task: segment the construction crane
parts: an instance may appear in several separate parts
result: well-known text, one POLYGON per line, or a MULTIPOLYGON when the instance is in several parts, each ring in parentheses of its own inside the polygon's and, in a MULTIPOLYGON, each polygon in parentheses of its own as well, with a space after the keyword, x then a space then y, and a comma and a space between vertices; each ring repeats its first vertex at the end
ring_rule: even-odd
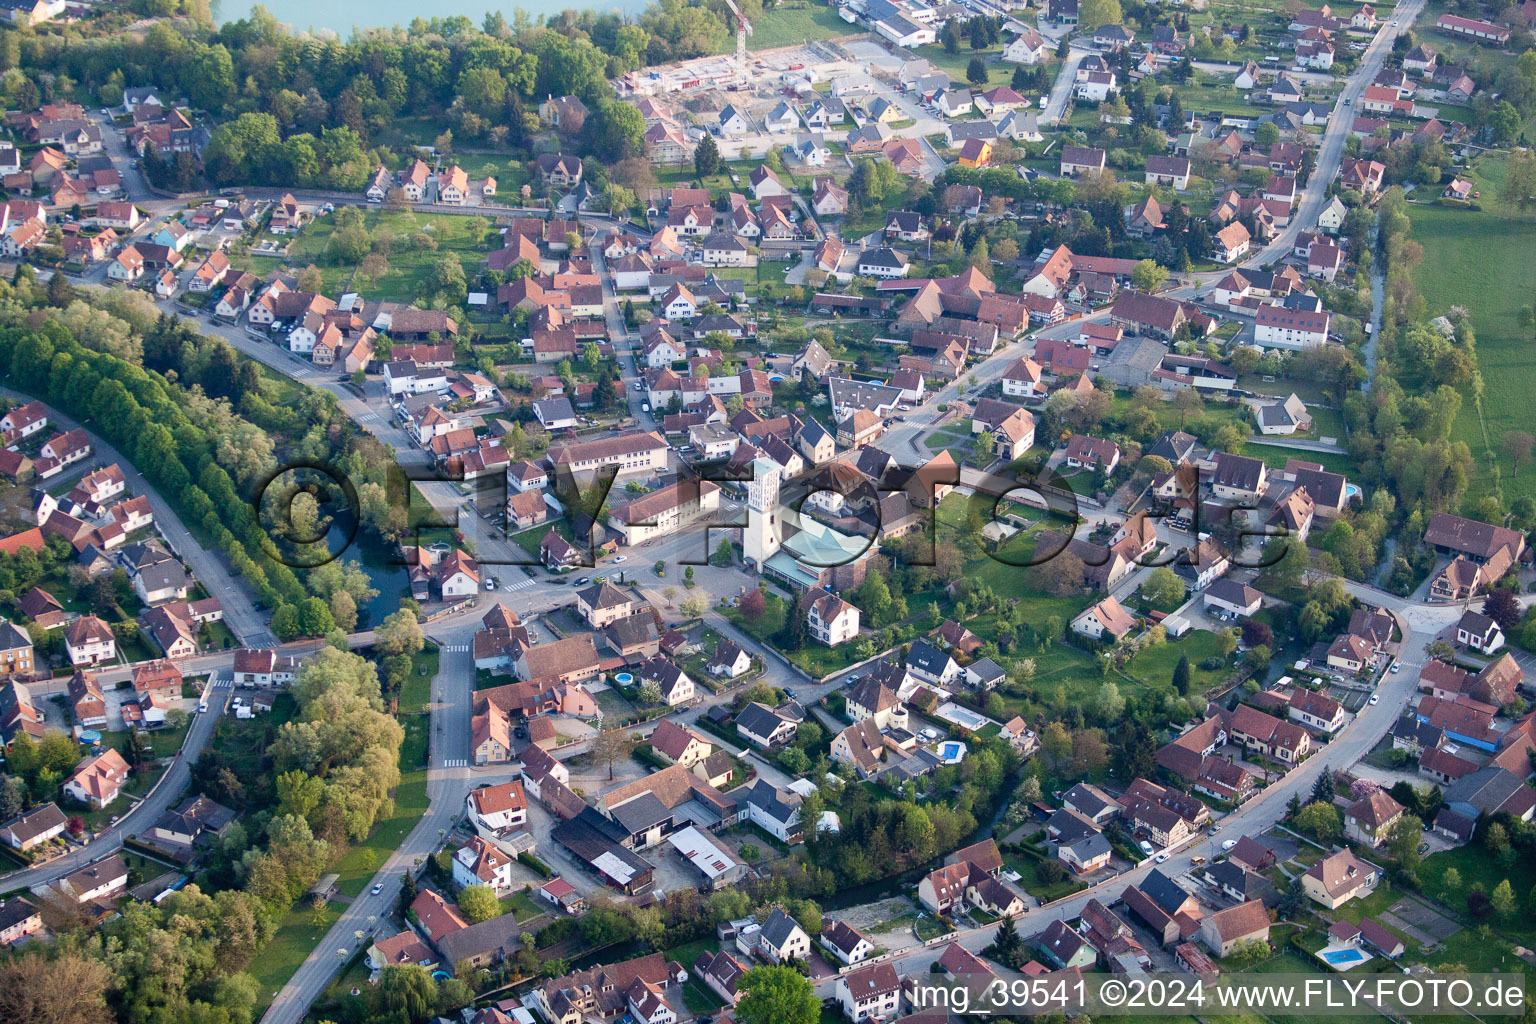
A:
POLYGON ((746 55, 746 40, 748 36, 753 34, 753 28, 751 24, 744 16, 734 0, 724 0, 737 19, 736 56, 739 64, 744 72, 747 68, 746 55))

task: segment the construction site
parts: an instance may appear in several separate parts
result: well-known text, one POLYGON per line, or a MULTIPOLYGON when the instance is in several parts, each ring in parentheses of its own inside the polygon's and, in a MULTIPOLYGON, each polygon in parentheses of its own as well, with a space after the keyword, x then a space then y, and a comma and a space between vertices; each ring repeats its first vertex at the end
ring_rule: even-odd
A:
POLYGON ((863 63, 835 42, 816 41, 769 50, 720 54, 630 72, 613 82, 620 97, 662 96, 713 91, 748 92, 766 97, 782 97, 786 90, 795 91, 797 83, 804 83, 804 92, 814 83, 826 82, 838 76, 864 72, 863 63))

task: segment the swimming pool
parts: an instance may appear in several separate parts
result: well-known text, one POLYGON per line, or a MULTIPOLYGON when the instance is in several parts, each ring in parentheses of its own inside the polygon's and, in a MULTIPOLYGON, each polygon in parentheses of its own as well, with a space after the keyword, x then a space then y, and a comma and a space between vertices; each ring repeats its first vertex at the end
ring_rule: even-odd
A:
POLYGON ((1359 485, 1351 483, 1346 483, 1344 489, 1344 500, 1346 504, 1353 498, 1362 494, 1362 490, 1359 485))
POLYGON ((1342 949, 1333 951, 1326 951, 1320 954, 1325 961, 1331 965, 1336 966, 1347 964, 1356 964, 1369 958, 1358 949, 1342 949))
POLYGON ((965 757, 967 748, 964 743, 956 741, 948 741, 941 744, 939 751, 940 758, 947 763, 957 763, 965 757))
POLYGON ((632 674, 625 672, 615 674, 614 681, 620 685, 627 686, 632 684, 634 678, 632 674))

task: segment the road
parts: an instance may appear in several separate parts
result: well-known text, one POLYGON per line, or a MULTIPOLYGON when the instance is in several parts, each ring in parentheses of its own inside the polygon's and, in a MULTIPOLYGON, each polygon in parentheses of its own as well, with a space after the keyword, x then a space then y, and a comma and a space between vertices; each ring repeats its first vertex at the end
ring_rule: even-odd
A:
POLYGON ((1075 45, 1070 48, 1068 56, 1059 67, 1058 75, 1052 87, 1046 107, 1038 121, 1041 125, 1054 125, 1061 122, 1075 87, 1077 67, 1088 54, 1099 52, 1089 47, 1075 45))
MULTIPOLYGON (((1222 839, 1261 834, 1283 818, 1286 806, 1293 794, 1305 800, 1321 771, 1343 769, 1369 752, 1390 727, 1415 694, 1419 671, 1428 659, 1425 649, 1439 630, 1460 616, 1457 607, 1418 605, 1370 587, 1345 581, 1346 587, 1356 598, 1383 606, 1397 614, 1404 633, 1400 658, 1402 671, 1385 675, 1378 687, 1380 702, 1367 706, 1319 752, 1232 813, 1220 819, 1222 839)), ((1214 857, 1218 837, 1208 836, 1205 841, 1185 846, 1160 865, 1150 862, 1110 879, 1101 881, 1061 902, 1027 911, 1015 920, 1020 935, 1028 937, 1044 929, 1049 922, 1076 918, 1090 899, 1099 899, 1107 904, 1118 898, 1127 886, 1140 883, 1154 867, 1174 879, 1191 869, 1193 856, 1214 857)), ((892 961, 899 974, 922 973, 942 955, 943 946, 919 950, 892 961)), ((991 944, 998 926, 993 925, 954 932, 952 938, 974 953, 991 944)), ((831 996, 835 978, 817 982, 818 996, 831 996)))
POLYGON ((516 777, 509 767, 472 776, 468 767, 470 702, 475 674, 472 655, 466 647, 467 637, 478 624, 478 617, 464 619, 446 632, 456 641, 442 650, 432 696, 433 729, 430 738, 430 766, 427 773, 428 809, 402 843, 390 854, 372 880, 374 884, 355 898, 275 997, 261 1020, 267 1024, 297 1024, 343 965, 359 947, 355 933, 365 932, 364 946, 374 933, 392 935, 396 929, 390 921, 398 896, 401 876, 433 853, 461 813, 468 792, 477 785, 516 777))
POLYGON ((1300 198, 1300 204, 1290 223, 1267 245, 1242 262, 1242 266, 1261 267, 1284 257, 1292 251, 1295 240, 1303 230, 1311 230, 1327 200, 1326 189, 1338 173, 1358 101, 1382 67, 1400 30, 1406 30, 1414 24, 1426 0, 1404 0, 1381 25, 1337 98, 1318 149, 1315 168, 1300 198))
MULTIPOLYGON (((246 582, 232 573, 218 553, 206 550, 190 533, 174 511, 130 461, 87 426, 61 414, 56 408, 48 406, 49 421, 62 429, 83 428, 89 434, 95 449, 95 459, 102 464, 118 463, 131 490, 137 495, 146 495, 153 509, 156 526, 179 555, 191 566, 193 574, 223 606, 226 624, 246 646, 270 647, 277 641, 255 604, 254 595, 246 582)), ((36 397, 0 386, 0 394, 19 401, 28 401, 36 397)))
MULTIPOLYGON (((383 886, 378 895, 367 889, 354 900, 274 999, 263 1018, 263 1024, 297 1024, 358 946, 355 932, 392 934, 396 927, 388 921, 395 904, 401 874, 432 853, 455 824, 472 789, 518 777, 521 770, 513 764, 471 768, 468 764, 475 670, 468 644, 492 603, 503 604, 525 619, 571 601, 573 590, 547 585, 509 594, 485 595, 472 613, 428 625, 427 632, 442 645, 438 673, 432 687, 430 753, 427 788, 430 807, 401 845, 388 858, 370 882, 383 886)), ((766 680, 772 685, 794 687, 802 700, 810 702, 836 687, 838 681, 808 683, 771 654, 766 656, 766 680)), ((712 706, 733 700, 735 694, 711 695, 680 714, 679 721, 694 723, 712 706)), ((699 586, 709 593, 735 571, 703 566, 698 569, 699 586)), ((760 648, 722 619, 710 623, 754 651, 760 648)), ((761 774, 780 785, 789 781, 777 768, 757 762, 761 774)), ((587 750, 589 740, 559 748, 562 761, 587 750)), ((674 557, 680 550, 657 541, 657 557, 674 557)), ((654 721, 631 730, 645 736, 658 724, 654 721)), ((648 595, 659 608, 662 596, 648 595)), ((671 538, 678 546, 687 542, 682 538, 671 538)))
MULTIPOLYGON (((467 766, 474 669, 466 645, 477 621, 469 617, 446 625, 434 624, 432 632, 445 646, 433 690, 428 812, 376 875, 380 893, 367 892, 354 901, 273 1002, 263 1020, 273 1024, 296 1024, 356 947, 355 932, 376 928, 392 909, 401 872, 432 852, 459 815, 465 795, 476 785, 510 775, 510 769, 472 769, 467 766)), ((1389 727, 1411 695, 1429 638, 1456 615, 1455 609, 1414 606, 1371 590, 1370 597, 1400 613, 1405 629, 1403 660, 1410 670, 1383 678, 1381 703, 1367 706, 1324 750, 1224 820, 1232 835, 1263 831, 1279 819, 1291 794, 1308 792, 1319 771, 1349 763, 1366 753, 1389 727)), ((1290 228, 1246 263, 1266 263, 1288 252, 1303 225, 1315 223, 1327 184, 1337 172, 1349 126, 1347 111, 1379 69, 1397 31, 1390 21, 1376 36, 1344 90, 1322 141, 1317 167, 1290 228)), ((421 457, 402 432, 356 394, 303 361, 234 327, 205 325, 249 356, 333 393, 348 415, 403 456, 419 462, 421 457)), ((881 440, 881 447, 907 460, 928 455, 918 438, 938 417, 936 406, 960 397, 973 377, 980 386, 995 379, 1029 344, 1023 341, 1006 346, 958 381, 942 389, 881 440)), ((1089 898, 1113 895, 1148 871, 1145 867, 1094 887, 1049 910, 1028 912, 1019 927, 1028 935, 1049 920, 1075 915, 1089 898)), ((648 573, 648 563, 659 557, 673 565, 688 551, 697 559, 704 548, 695 531, 660 540, 630 567, 648 573)), ((710 595, 727 594, 752 581, 742 572, 695 566, 698 584, 710 595)), ((495 599, 527 613, 568 599, 566 591, 540 587, 495 599)), ((605 316, 614 339, 628 338, 600 252, 594 254, 594 266, 603 281, 605 316)), ((835 683, 807 684, 770 652, 765 655, 771 681, 791 681, 811 701, 835 683)), ((642 398, 632 387, 640 371, 631 351, 625 397, 638 423, 650 430, 656 419, 638 407, 642 398)), ((1044 120, 1059 117, 1070 96, 1074 76, 1065 66, 1052 92, 1044 120)), ((901 972, 918 970, 937 960, 938 950, 923 950, 895 961, 901 972)), ((962 944, 976 952, 990 942, 995 926, 957 934, 962 944)), ((1188 869, 1193 853, 1188 848, 1170 858, 1164 869, 1175 874, 1188 869)), ((1080 328, 1076 322, 1045 328, 1033 337, 1069 337, 1080 328)), ((440 490, 428 499, 441 508, 461 506, 461 495, 440 490)), ((1410 24, 1424 0, 1409 0, 1394 17, 1410 24)), ((713 613, 710 625, 736 633, 713 613)), ((192 736, 178 761, 184 770, 192 736)), ((1082 56, 1074 50, 1072 69, 1082 56)))
POLYGON ((123 837, 149 827, 181 799, 190 780, 190 771, 212 734, 231 694, 230 677, 226 674, 212 687, 217 699, 210 699, 207 713, 194 714, 182 747, 174 756, 171 764, 147 796, 86 846, 71 848, 69 852, 42 865, 2 876, 6 890, 36 889, 122 848, 123 837))

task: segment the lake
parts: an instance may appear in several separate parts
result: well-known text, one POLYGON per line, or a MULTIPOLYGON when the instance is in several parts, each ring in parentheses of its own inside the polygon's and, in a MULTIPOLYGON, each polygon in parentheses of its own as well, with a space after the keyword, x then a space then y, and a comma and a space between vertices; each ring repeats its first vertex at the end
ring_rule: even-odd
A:
MULTIPOLYGON (((333 0, 318 7, 303 0, 266 0, 264 5, 278 21, 288 24, 296 31, 329 29, 343 39, 350 38, 354 27, 373 27, 406 26, 416 17, 465 15, 479 26, 487 10, 500 9, 510 24, 514 7, 499 7, 483 0, 464 0, 428 9, 402 0, 333 0)), ((617 2, 613 0, 523 0, 517 5, 534 19, 551 16, 568 9, 589 9, 637 15, 645 6, 644 0, 617 2)), ((254 4, 249 0, 216 0, 213 8, 216 19, 221 23, 248 17, 254 4)))

